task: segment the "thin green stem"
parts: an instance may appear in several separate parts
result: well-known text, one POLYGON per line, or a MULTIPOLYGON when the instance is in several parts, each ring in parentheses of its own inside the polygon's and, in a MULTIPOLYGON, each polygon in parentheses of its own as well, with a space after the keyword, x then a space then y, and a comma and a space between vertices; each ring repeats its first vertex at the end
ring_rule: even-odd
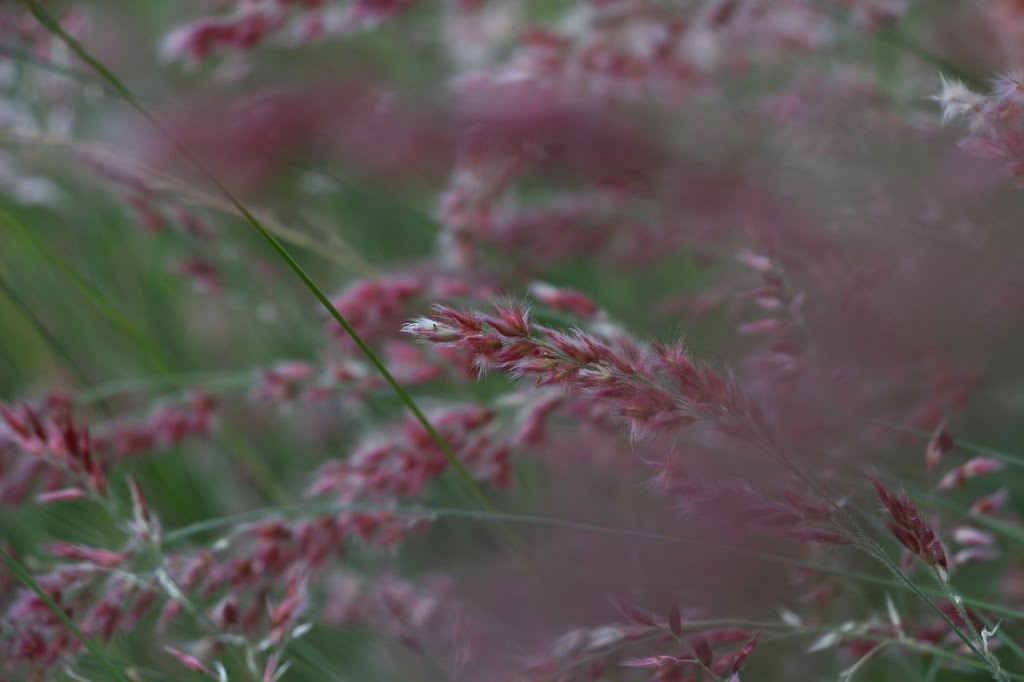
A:
POLYGON ((169 373, 171 369, 165 357, 148 338, 146 334, 136 326, 132 320, 118 309, 97 286, 79 274, 72 265, 44 245, 31 231, 12 216, 0 213, 0 219, 14 232, 20 235, 27 244, 46 261, 71 280, 76 287, 111 324, 132 341, 144 355, 153 368, 163 373, 169 373))
POLYGON ((4 56, 31 66, 46 70, 58 75, 66 77, 85 85, 97 86, 109 92, 109 86, 103 81, 88 73, 44 59, 21 47, 0 42, 0 56, 4 56))

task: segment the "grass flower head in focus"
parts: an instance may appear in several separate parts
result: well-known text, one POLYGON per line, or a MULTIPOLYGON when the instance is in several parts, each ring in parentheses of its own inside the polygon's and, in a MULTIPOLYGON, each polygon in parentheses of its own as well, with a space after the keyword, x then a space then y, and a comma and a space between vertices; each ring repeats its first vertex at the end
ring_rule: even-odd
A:
POLYGON ((245 0, 117 8, 68 0, 17 0, 0 8, 0 680, 426 680, 530 682, 678 682, 806 679, 955 681, 1024 679, 1024 531, 1020 514, 1023 299, 1024 7, 1010 0, 952 0, 939 6, 911 0, 444 0, 245 0))

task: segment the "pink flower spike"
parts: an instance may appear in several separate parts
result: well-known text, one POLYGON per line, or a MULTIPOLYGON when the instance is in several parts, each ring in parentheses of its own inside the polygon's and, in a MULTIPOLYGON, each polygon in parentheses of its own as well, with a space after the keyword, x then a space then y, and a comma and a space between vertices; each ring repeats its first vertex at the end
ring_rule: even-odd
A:
POLYGON ((275 652, 267 660, 262 677, 262 682, 275 682, 287 668, 287 663, 284 667, 280 667, 280 652, 275 652))
POLYGON ((681 636, 683 631, 680 609, 675 603, 669 610, 668 623, 669 627, 672 633, 677 637, 681 636))
POLYGON ((958 145, 962 151, 971 156, 981 159, 999 161, 1004 161, 1007 157, 1007 153, 1004 148, 986 139, 977 137, 970 137, 961 141, 958 145))
POLYGON ((975 121, 981 117, 982 112, 985 107, 986 99, 983 95, 973 92, 960 81, 947 79, 942 76, 942 92, 933 99, 938 101, 943 110, 942 122, 945 124, 955 119, 967 118, 973 127, 975 121))
POLYGON ((282 380, 292 382, 300 382, 308 380, 314 375, 314 368, 308 362, 289 360, 277 363, 270 371, 277 377, 282 380))
POLYGON ((926 470, 932 470, 943 456, 949 453, 954 447, 954 441, 952 437, 946 429, 944 425, 940 425, 935 431, 931 437, 926 447, 925 460, 926 470))
POLYGON ((955 553, 952 557, 953 564, 958 566, 973 563, 982 563, 996 560, 1002 556, 1000 550, 983 547, 969 547, 955 553))
POLYGON ((126 555, 108 550, 80 545, 75 545, 63 543, 54 543, 47 548, 47 552, 54 556, 75 561, 81 561, 105 568, 115 568, 121 565, 125 559, 126 555))
POLYGON ((771 259, 765 256, 749 251, 742 251, 735 256, 736 260, 741 263, 760 273, 774 272, 776 268, 771 259))
POLYGON ((779 330, 784 325, 781 320, 774 318, 766 318, 742 324, 738 328, 738 333, 745 335, 754 335, 767 333, 779 330))
POLYGON ((1003 488, 993 493, 978 500, 971 506, 969 513, 974 516, 989 515, 1000 509, 1009 500, 1009 493, 1007 489, 1003 488))
POLYGON ((706 667, 712 667, 714 656, 713 649, 706 639, 700 636, 691 639, 691 645, 698 660, 706 667))
POLYGON ((997 472, 1005 469, 1005 464, 998 459, 982 457, 970 459, 963 467, 966 477, 971 478, 997 472))
POLYGON ((530 286, 530 294, 544 305, 556 310, 567 312, 582 318, 590 318, 598 312, 599 308, 589 297, 584 294, 574 290, 558 288, 542 282, 536 282, 530 286))
POLYGON ((498 315, 486 317, 486 321, 500 334, 505 337, 515 338, 520 337, 524 338, 529 336, 532 330, 532 325, 529 320, 529 310, 514 302, 502 303, 497 308, 498 315))
POLYGON ((458 340, 463 336, 463 332, 457 328, 426 317, 419 317, 404 325, 400 330, 404 333, 409 334, 423 340, 435 343, 444 343, 458 340))
POLYGON ((993 84, 992 95, 994 99, 1004 106, 1020 108, 1024 108, 1024 72, 1017 71, 1000 75, 993 84))
POLYGON ((953 540, 960 545, 980 546, 989 547, 995 544, 995 537, 991 534, 969 526, 961 526, 954 529, 952 533, 953 540))
POLYGON ((985 457, 977 457, 950 471, 940 480, 937 489, 942 490, 951 489, 955 487, 963 487, 967 480, 977 477, 997 472, 1005 469, 1005 464, 997 459, 985 457))
POLYGON ((929 565, 940 570, 943 574, 949 569, 945 551, 931 523, 923 517, 917 507, 905 494, 899 495, 874 477, 869 477, 874 486, 880 501, 892 519, 889 529, 899 542, 908 550, 919 557, 929 565))
POLYGON ((142 493, 141 489, 133 477, 127 477, 127 481, 132 501, 133 515, 137 523, 148 523, 151 517, 148 506, 142 493))
POLYGON ((757 634, 743 645, 736 655, 733 663, 732 670, 734 676, 737 676, 739 671, 743 666, 756 647, 759 641, 760 633, 757 634))
POLYGON ((163 647, 164 650, 179 661, 183 665, 191 671, 207 675, 212 675, 211 671, 197 658, 178 649, 169 645, 163 647))
POLYGON ((82 500, 88 498, 88 494, 83 490, 79 488, 65 488, 41 493, 35 498, 39 503, 44 504, 59 502, 82 500))

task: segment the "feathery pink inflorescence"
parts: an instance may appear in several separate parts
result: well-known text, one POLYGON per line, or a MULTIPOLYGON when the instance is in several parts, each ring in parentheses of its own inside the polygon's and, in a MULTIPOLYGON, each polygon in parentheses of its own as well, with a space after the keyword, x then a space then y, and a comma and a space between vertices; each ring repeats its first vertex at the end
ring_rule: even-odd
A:
POLYGON ((953 450, 955 442, 950 433, 946 430, 945 425, 940 425, 933 433, 926 446, 925 459, 925 465, 927 470, 932 470, 944 456, 953 450))
POLYGON ((736 384, 706 365, 693 362, 679 346, 658 345, 649 350, 620 335, 608 340, 581 330, 565 333, 533 322, 524 306, 511 303, 500 306, 496 315, 460 311, 444 306, 436 306, 432 316, 415 319, 402 330, 424 341, 468 354, 479 372, 497 369, 514 378, 529 380, 540 386, 558 387, 596 399, 611 406, 614 413, 629 425, 635 435, 648 434, 706 420, 726 432, 747 433, 766 428, 760 409, 748 401, 736 384))
MULTIPOLYGON (((59 399, 49 401, 42 413, 27 404, 13 407, 0 404, 0 425, 6 427, 0 434, 0 438, 8 440, 28 457, 17 457, 0 490, 0 500, 16 504, 22 501, 40 478, 46 493, 61 490, 60 499, 68 499, 90 495, 106 497, 109 489, 105 466, 96 453, 96 443, 88 427, 77 425, 73 420, 69 404, 59 399)), ((0 457, 3 457, 3 441, 0 440, 0 457)))
POLYGON ((52 396, 37 407, 26 404, 11 407, 0 404, 0 459, 9 469, 0 486, 0 501, 13 505, 21 504, 33 490, 39 490, 36 500, 47 503, 108 496, 107 469, 117 461, 167 449, 188 439, 208 435, 213 430, 215 402, 211 395, 197 391, 185 402, 164 404, 142 419, 98 424, 91 429, 76 423, 72 416, 72 400, 66 396, 52 396), (6 452, 5 439, 19 452, 6 452))
MULTIPOLYGON (((440 447, 418 421, 410 418, 395 426, 395 434, 378 440, 370 440, 345 459, 330 462, 323 467, 307 490, 308 494, 317 496, 328 495, 346 503, 361 499, 401 499, 416 496, 448 468, 449 462, 440 447)), ((509 483, 509 448, 502 437, 494 431, 494 412, 483 407, 471 405, 446 408, 433 413, 431 423, 473 475, 483 481, 500 487, 509 483)))
POLYGON ((898 494, 873 476, 871 479, 878 497, 891 519, 889 526, 890 530, 899 542, 913 554, 918 556, 927 564, 941 571, 943 575, 950 570, 945 551, 932 525, 920 512, 917 507, 906 494, 898 494))
POLYGON ((231 11, 215 16, 198 20, 178 28, 165 39, 164 54, 168 59, 185 59, 197 65, 216 53, 248 51, 273 38, 289 38, 296 42, 310 42, 333 34, 348 33, 376 24, 413 5, 416 0, 352 0, 348 2, 337 2, 333 0, 233 0, 231 11))
POLYGON ((652 466, 657 472, 653 482, 657 489, 679 503, 684 511, 698 513, 718 524, 722 524, 731 529, 742 529, 756 537, 771 537, 786 538, 804 543, 837 546, 851 544, 851 538, 834 524, 832 511, 826 504, 807 497, 790 488, 779 491, 765 490, 766 486, 755 487, 747 480, 731 480, 705 481, 683 472, 680 467, 672 462, 652 466))
MULTIPOLYGON (((346 354, 344 358, 327 360, 318 363, 295 360, 282 360, 259 372, 251 388, 251 394, 256 401, 285 405, 295 402, 310 404, 321 403, 332 398, 339 398, 351 404, 358 404, 390 388, 373 366, 346 354)), ((395 378, 405 387, 422 386, 445 376, 446 364, 414 344, 404 341, 389 341, 384 343, 380 355, 384 363, 395 378)))
MULTIPOLYGON (((396 329, 417 309, 423 309, 427 303, 461 298, 489 300, 495 293, 492 288, 474 284, 457 277, 430 274, 422 275, 404 275, 393 275, 356 280, 347 286, 345 290, 332 299, 332 304, 366 341, 372 341, 393 337, 396 329)), ((346 346, 351 346, 351 340, 338 323, 332 320, 327 323, 328 332, 346 346)))
POLYGON ((653 677, 648 679, 660 682, 702 679, 702 669, 721 679, 739 679, 738 674, 757 647, 761 635, 741 628, 711 628, 690 623, 676 606, 670 607, 666 618, 617 599, 616 606, 625 621, 588 628, 579 628, 566 632, 554 642, 550 653, 533 660, 529 666, 530 672, 561 680, 598 679, 618 658, 618 665, 628 668, 649 669, 653 677), (670 651, 675 653, 657 653, 642 657, 622 656, 619 651, 627 648, 635 650, 639 645, 659 652, 670 651))
POLYGON ((1000 460, 989 457, 975 457, 946 473, 942 478, 937 487, 940 491, 964 486, 968 480, 1001 471, 1005 468, 1005 464, 1000 460))
POLYGON ((960 142, 961 148, 969 154, 996 162, 1013 178, 1018 186, 1024 185, 1024 135, 1021 131, 1024 120, 1024 73, 1010 71, 995 79, 988 94, 976 93, 957 80, 943 79, 941 93, 935 97, 943 108, 943 122, 963 121, 972 135, 960 142))
POLYGON ((975 501, 971 506, 969 512, 973 516, 979 516, 990 515, 997 511, 1004 506, 1009 499, 1009 490, 1002 488, 990 494, 975 501))
MULTIPOLYGON (((890 111, 891 87, 857 68, 801 74, 767 82, 767 100, 731 103, 735 88, 817 50, 828 56, 847 43, 850 27, 898 37, 906 0, 838 0, 827 8, 799 0, 712 0, 678 5, 650 0, 593 0, 549 8, 563 20, 536 26, 518 3, 454 0, 438 10, 454 69, 430 102, 409 102, 387 83, 295 84, 248 98, 233 93, 174 118, 168 128, 246 190, 271 188, 311 146, 358 179, 412 180, 417 190, 451 172, 437 205, 440 239, 431 259, 364 279, 343 279, 332 302, 407 389, 442 392, 478 373, 497 372, 529 384, 494 399, 434 404, 427 417, 473 479, 491 489, 508 487, 519 452, 533 453, 559 494, 593 475, 610 493, 584 501, 608 515, 632 479, 601 467, 629 447, 654 473, 655 498, 713 519, 715 531, 742 541, 781 538, 798 541, 816 563, 836 559, 831 547, 857 543, 799 480, 772 481, 760 468, 768 458, 793 472, 802 456, 837 489, 842 468, 879 432, 877 417, 933 432, 924 452, 928 471, 944 463, 955 446, 943 424, 984 386, 986 351, 959 353, 976 327, 1020 313, 1019 278, 1011 277, 975 308, 977 293, 957 297, 949 279, 969 289, 1013 270, 970 266, 991 237, 969 216, 944 196, 927 184, 919 197, 870 166, 872 183, 844 177, 839 211, 825 210, 815 182, 798 189, 754 152, 748 160, 708 158, 718 128, 739 153, 795 140, 786 163, 827 176, 836 156, 835 110, 864 107, 862 135, 900 143, 928 128, 890 111), (663 265, 691 267, 693 291, 663 292, 688 303, 651 322, 685 326, 721 307, 728 318, 722 335, 695 339, 724 357, 739 348, 736 377, 693 358, 681 344, 646 342, 622 329, 587 292, 536 281, 569 278, 555 268, 584 260, 612 278, 663 265), (540 312, 497 296, 527 284, 540 312), (730 111, 718 122, 700 111, 729 93, 730 111), (730 455, 738 449, 763 455, 747 469, 730 455), (690 149, 677 131, 697 131, 701 148, 690 149), (463 307, 498 300, 490 314, 463 307), (879 237, 867 225, 899 226, 879 237), (737 281, 711 281, 720 270, 737 281)), ((674 605, 665 617, 620 602, 621 623, 592 626, 586 602, 549 653, 512 675, 490 674, 508 661, 484 661, 485 674, 462 671, 478 644, 455 595, 460 587, 424 574, 408 581, 390 576, 390 562, 412 535, 430 530, 434 516, 401 508, 421 501, 452 466, 431 432, 413 418, 371 420, 389 386, 335 321, 327 321, 323 348, 266 359, 240 382, 253 410, 279 407, 313 448, 341 438, 355 446, 316 469, 306 487, 310 516, 268 511, 259 520, 232 522, 219 539, 166 545, 160 521, 131 475, 127 495, 109 494, 131 459, 210 435, 218 428, 214 399, 204 392, 126 420, 71 419, 72 400, 4 407, 0 413, 0 501, 55 503, 99 499, 116 516, 121 498, 131 499, 130 514, 114 519, 121 543, 49 542, 26 562, 45 591, 89 635, 105 642, 155 618, 164 652, 186 670, 218 679, 226 647, 244 646, 251 675, 275 682, 288 668, 289 643, 313 624, 360 627, 405 646, 455 678, 564 681, 626 676, 661 682, 737 681, 759 638, 746 628, 705 628, 674 605)), ((176 29, 165 42, 167 57, 197 65, 220 55, 228 68, 251 64, 243 55, 263 46, 296 46, 374 26, 417 4, 412 0, 223 0, 212 15, 176 29)), ((176 236, 168 267, 208 295, 229 290, 218 249, 231 238, 206 214, 222 208, 177 183, 94 159, 142 230, 161 240, 176 236)), ((1005 557, 985 518, 1007 506, 1006 488, 974 501, 969 520, 950 523, 950 554, 914 502, 872 478, 893 534, 909 554, 940 570, 1005 557)), ((967 121, 973 136, 963 146, 1024 178, 1024 84, 1010 73, 986 96, 945 80, 944 119, 967 121)), ((0 575, 3 606, 0 673, 38 677, 73 659, 83 648, 36 596, 0 575)), ((822 637, 860 661, 889 644, 917 644, 958 656, 947 622, 908 620, 905 629, 891 604, 888 626, 868 610, 822 637)), ((794 572, 793 595, 813 629, 846 606, 843 583, 823 567, 794 572)), ((1003 460, 978 456, 954 467, 937 484, 943 491, 1003 469, 1003 460)), ((4 8, 0 27, 41 54, 53 45, 48 33, 4 8)), ((521 630, 564 632, 564 623, 525 628, 504 610, 490 625, 505 646, 521 630)), ((489 555, 460 567, 459 577, 489 574, 499 559, 489 555)), ((527 580, 482 587, 520 601, 527 580)), ((651 565, 630 589, 657 592, 657 566, 651 565)), ((955 624, 966 625, 962 609, 940 604, 955 624)), ((1002 17, 1021 13, 1012 0, 997 1, 1002 17)), ((784 625, 802 627, 804 617, 786 611, 784 625)), ((694 588, 676 574, 666 590, 694 588)), ((405 50, 420 49, 421 32, 413 33, 405 50)), ((691 526, 670 518, 672 534, 691 526)))

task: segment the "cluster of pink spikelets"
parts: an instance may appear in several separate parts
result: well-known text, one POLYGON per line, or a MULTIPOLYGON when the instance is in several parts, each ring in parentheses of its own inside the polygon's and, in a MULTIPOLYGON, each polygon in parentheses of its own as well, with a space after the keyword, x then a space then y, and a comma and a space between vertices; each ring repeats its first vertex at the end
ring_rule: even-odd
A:
POLYGON ((23 379, 21 341, 1 342, 0 461, 0 680, 212 680, 431 679, 513 682, 735 682, 759 679, 1021 679, 1024 669, 1024 526, 1013 505, 1021 457, 958 437, 1011 442, 1021 403, 1019 342, 1024 311, 1024 243, 1014 182, 1024 180, 1024 5, 1012 0, 954 3, 940 9, 907 0, 580 0, 538 3, 497 0, 226 0, 183 9, 148 42, 124 37, 125 16, 85 5, 24 0, 0 7, 0 143, 0 263, 1 323, 35 334, 43 348, 24 350, 31 381, 23 379), (168 71, 141 95, 139 64, 168 71), (958 148, 943 126, 967 133, 958 148))

